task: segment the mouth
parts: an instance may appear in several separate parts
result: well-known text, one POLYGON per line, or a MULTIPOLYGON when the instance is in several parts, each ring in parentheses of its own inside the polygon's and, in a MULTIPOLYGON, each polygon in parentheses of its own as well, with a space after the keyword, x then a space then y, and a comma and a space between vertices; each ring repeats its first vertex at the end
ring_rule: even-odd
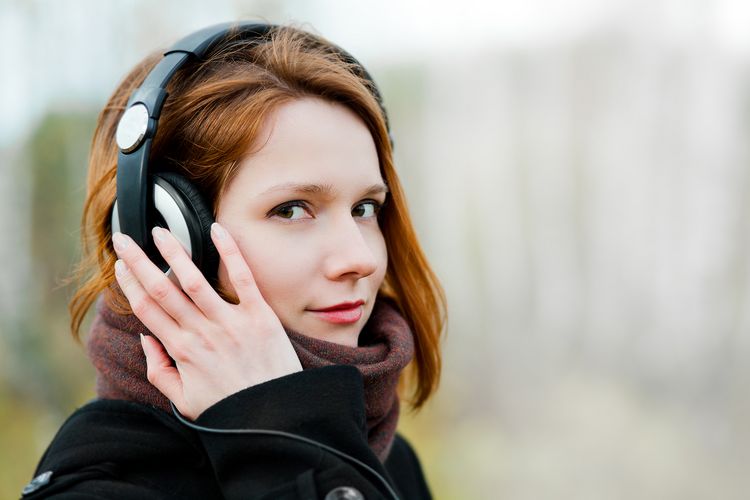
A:
POLYGON ((353 309, 365 303, 363 300, 356 300, 358 301, 345 302, 324 308, 317 309, 313 309, 310 311, 317 312, 326 312, 353 309))
POLYGON ((324 308, 310 311, 311 312, 320 319, 331 323, 340 324, 344 324, 355 323, 362 317, 364 301, 360 300, 353 302, 347 302, 324 308))

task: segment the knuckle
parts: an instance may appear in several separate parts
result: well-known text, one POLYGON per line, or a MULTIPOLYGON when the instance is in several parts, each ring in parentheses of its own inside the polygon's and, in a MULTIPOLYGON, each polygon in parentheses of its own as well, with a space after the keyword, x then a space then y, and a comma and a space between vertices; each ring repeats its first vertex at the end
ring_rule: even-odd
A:
POLYGON ((141 252, 132 252, 128 259, 128 265, 131 269, 135 269, 141 265, 146 259, 145 255, 141 252))
POLYGON ((147 379, 152 385, 157 386, 160 379, 159 372, 148 367, 146 377, 147 375, 147 379))
POLYGON ((239 249, 237 245, 231 244, 233 245, 226 245, 225 249, 224 250, 224 254, 227 256, 234 256, 240 254, 239 249))
POLYGON ((144 298, 140 298, 130 302, 132 311, 136 316, 140 318, 145 316, 151 309, 151 305, 149 300, 144 298))
POLYGON ((167 298, 171 290, 170 283, 166 282, 166 279, 161 279, 156 283, 151 286, 149 292, 157 301, 162 301, 167 298))
POLYGON ((213 352, 216 350, 216 346, 214 341, 210 338, 208 337, 204 337, 200 340, 201 346, 201 350, 207 352, 213 352))
POLYGON ((243 287, 247 287, 252 285, 254 281, 253 277, 249 271, 243 271, 236 274, 235 280, 236 284, 243 287))
POLYGON ((255 297, 250 293, 250 297, 246 297, 236 306, 239 311, 252 317, 256 314, 259 306, 262 306, 255 297))
POLYGON ((116 276, 117 283, 118 283, 123 291, 130 291, 133 281, 133 277, 131 272, 129 272, 124 275, 120 276, 116 276))
POLYGON ((170 355, 176 362, 181 363, 187 363, 192 357, 189 349, 185 346, 175 346, 170 354, 170 355))
POLYGON ((187 279, 185 280, 184 289, 188 294, 195 294, 201 291, 203 287, 203 281, 200 276, 196 275, 192 275, 187 279))
POLYGON ((160 250, 161 255, 166 259, 164 260, 170 261, 174 259, 178 254, 178 250, 175 246, 171 245, 170 245, 166 248, 160 249, 160 250))

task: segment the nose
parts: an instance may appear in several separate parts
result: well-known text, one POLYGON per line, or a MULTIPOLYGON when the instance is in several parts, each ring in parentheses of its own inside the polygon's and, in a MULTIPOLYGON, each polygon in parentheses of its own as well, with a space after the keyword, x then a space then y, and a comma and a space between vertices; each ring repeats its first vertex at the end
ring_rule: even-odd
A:
POLYGON ((368 244, 367 238, 362 229, 350 215, 347 220, 339 221, 332 225, 328 237, 328 250, 325 265, 325 271, 327 279, 338 280, 349 278, 361 278, 371 275, 377 270, 378 262, 375 252, 376 248, 371 248, 370 244, 376 244, 372 241, 368 244))

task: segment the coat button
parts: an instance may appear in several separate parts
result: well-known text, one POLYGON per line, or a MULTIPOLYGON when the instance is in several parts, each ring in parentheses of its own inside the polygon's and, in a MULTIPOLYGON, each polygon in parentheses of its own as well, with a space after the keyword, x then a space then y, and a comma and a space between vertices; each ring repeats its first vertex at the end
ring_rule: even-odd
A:
POLYGON ((53 471, 46 471, 32 479, 22 490, 22 495, 26 495, 32 493, 45 486, 50 482, 53 471))
POLYGON ((353 487, 347 486, 343 486, 332 489, 325 497, 324 500, 364 500, 364 497, 360 491, 353 487))

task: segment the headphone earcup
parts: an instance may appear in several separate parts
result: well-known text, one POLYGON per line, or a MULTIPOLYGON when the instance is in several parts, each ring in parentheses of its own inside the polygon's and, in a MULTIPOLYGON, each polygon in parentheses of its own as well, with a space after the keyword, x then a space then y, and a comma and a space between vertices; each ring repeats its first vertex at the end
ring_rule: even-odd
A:
MULTIPOLYGON (((174 172, 159 172, 150 176, 153 193, 153 205, 154 213, 147 214, 147 220, 168 229, 182 244, 198 268, 213 286, 217 277, 219 258, 218 252, 210 236, 210 228, 214 220, 211 208, 201 193, 188 179, 174 172)), ((168 266, 151 242, 147 253, 153 261, 164 266, 165 272, 168 266)), ((168 274, 173 274, 170 269, 168 274)))

